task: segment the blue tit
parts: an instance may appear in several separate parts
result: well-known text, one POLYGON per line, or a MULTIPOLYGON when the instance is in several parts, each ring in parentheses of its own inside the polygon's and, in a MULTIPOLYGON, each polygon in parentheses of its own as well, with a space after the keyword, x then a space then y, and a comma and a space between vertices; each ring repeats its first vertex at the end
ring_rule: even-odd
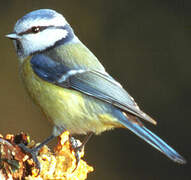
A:
POLYGON ((30 12, 17 21, 14 27, 14 32, 5 36, 12 39, 19 59, 19 70, 22 81, 26 90, 31 98, 40 108, 49 120, 53 122, 54 126, 52 136, 41 144, 38 149, 52 138, 61 134, 63 130, 67 130, 72 134, 86 134, 91 133, 100 134, 101 132, 115 128, 127 128, 148 143, 175 162, 182 164, 186 162, 185 159, 161 139, 145 127, 142 121, 146 121, 151 123, 156 124, 155 120, 141 110, 137 104, 127 91, 122 87, 120 83, 110 76, 94 54, 81 42, 75 34, 72 28, 63 16, 55 11, 50 9, 41 9, 30 12))

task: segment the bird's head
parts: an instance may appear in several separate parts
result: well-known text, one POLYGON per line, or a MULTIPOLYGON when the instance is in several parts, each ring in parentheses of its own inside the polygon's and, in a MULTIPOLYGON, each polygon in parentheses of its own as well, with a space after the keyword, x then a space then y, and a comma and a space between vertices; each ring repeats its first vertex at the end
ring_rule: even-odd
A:
POLYGON ((5 36, 13 40, 15 48, 17 52, 18 58, 23 59, 30 55, 40 52, 44 51, 55 46, 60 42, 65 43, 70 42, 75 36, 72 29, 68 23, 62 15, 53 10, 47 9, 39 9, 41 10, 36 10, 31 12, 27 14, 17 21, 14 27, 14 32, 7 35, 5 36))

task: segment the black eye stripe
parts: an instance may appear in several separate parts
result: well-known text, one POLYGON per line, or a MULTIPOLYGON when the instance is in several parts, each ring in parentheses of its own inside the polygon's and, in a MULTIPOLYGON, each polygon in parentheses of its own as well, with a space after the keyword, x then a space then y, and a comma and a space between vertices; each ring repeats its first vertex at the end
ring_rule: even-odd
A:
POLYGON ((42 31, 48 28, 63 29, 65 28, 62 26, 33 26, 33 27, 23 32, 21 32, 17 35, 21 35, 21 36, 25 34, 34 34, 42 31))
POLYGON ((23 32, 20 32, 19 35, 29 34, 33 34, 44 30, 45 29, 49 27, 50 26, 35 26, 23 32))
POLYGON ((31 29, 32 33, 39 33, 37 32, 42 31, 42 28, 40 27, 32 27, 31 29))

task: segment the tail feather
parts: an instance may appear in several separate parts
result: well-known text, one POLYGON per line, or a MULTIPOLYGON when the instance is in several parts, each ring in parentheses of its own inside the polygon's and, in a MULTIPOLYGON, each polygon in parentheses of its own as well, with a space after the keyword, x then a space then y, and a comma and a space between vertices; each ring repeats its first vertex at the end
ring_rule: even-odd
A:
POLYGON ((185 164, 186 162, 186 160, 172 148, 166 143, 161 139, 149 130, 144 126, 133 122, 133 121, 128 120, 126 116, 121 112, 117 115, 120 115, 119 121, 127 128, 152 146, 154 147, 165 155, 169 158, 175 162, 182 164, 185 164))

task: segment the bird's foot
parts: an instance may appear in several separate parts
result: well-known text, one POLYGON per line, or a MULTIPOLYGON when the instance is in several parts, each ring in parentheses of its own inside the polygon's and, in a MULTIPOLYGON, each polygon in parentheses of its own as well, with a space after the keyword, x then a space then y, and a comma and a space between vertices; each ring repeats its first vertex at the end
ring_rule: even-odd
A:
POLYGON ((27 145, 26 145, 23 143, 19 143, 18 146, 26 153, 30 155, 34 162, 36 166, 36 167, 39 171, 38 170, 38 175, 40 174, 41 170, 41 166, 39 161, 37 157, 39 152, 41 148, 53 139, 56 137, 53 135, 52 135, 50 136, 37 146, 32 148, 28 148, 27 145))
POLYGON ((88 135, 87 133, 87 135, 83 141, 82 144, 79 145, 78 140, 77 141, 74 137, 70 137, 70 140, 69 138, 71 146, 75 153, 76 162, 76 166, 74 170, 73 169, 73 173, 77 168, 81 158, 81 155, 80 154, 84 148, 84 147, 93 134, 91 131, 88 135))
POLYGON ((30 155, 35 164, 37 169, 39 170, 38 173, 39 174, 41 170, 41 166, 39 161, 37 157, 40 149, 42 148, 40 147, 39 149, 39 146, 32 148, 28 148, 25 144, 21 143, 22 144, 18 144, 18 145, 25 153, 30 155))
POLYGON ((84 148, 83 144, 79 145, 79 141, 73 137, 70 137, 70 144, 72 149, 75 153, 76 162, 76 166, 74 170, 73 169, 73 173, 77 168, 81 158, 81 155, 80 154, 83 148, 84 148))

